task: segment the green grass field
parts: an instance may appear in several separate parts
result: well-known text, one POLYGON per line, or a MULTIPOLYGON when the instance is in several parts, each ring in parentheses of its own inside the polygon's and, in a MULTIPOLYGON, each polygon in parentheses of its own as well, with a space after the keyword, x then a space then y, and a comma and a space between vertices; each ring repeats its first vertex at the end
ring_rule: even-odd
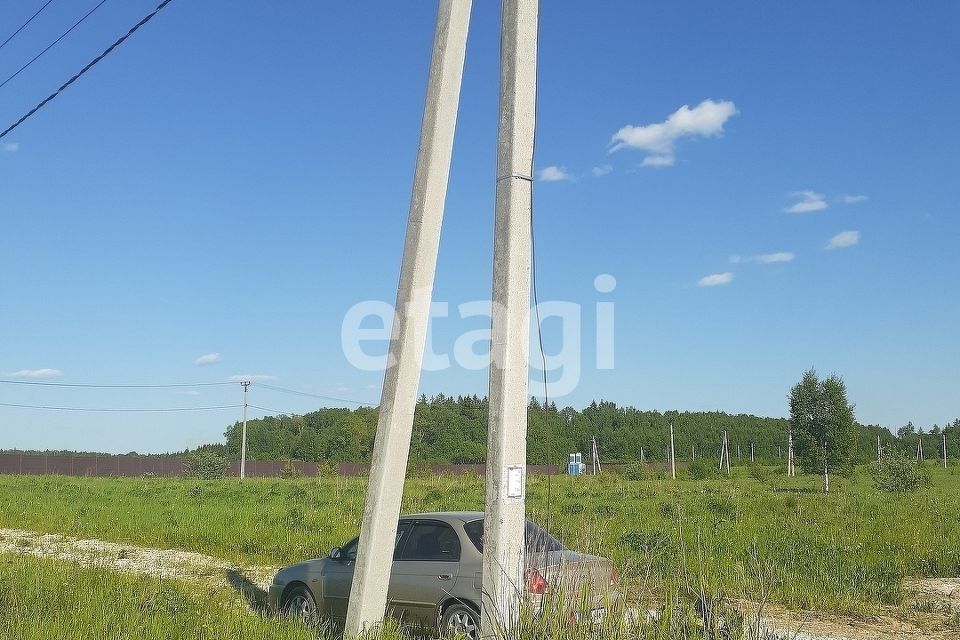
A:
MULTIPOLYGON (((908 495, 882 494, 873 489, 865 473, 832 480, 832 494, 822 495, 818 477, 791 478, 739 468, 731 479, 694 480, 628 480, 612 474, 580 478, 554 477, 551 481, 550 522, 553 532, 570 547, 614 558, 631 596, 661 598, 690 582, 710 593, 753 600, 764 599, 789 607, 856 615, 871 615, 883 605, 898 605, 903 597, 902 583, 905 576, 960 577, 960 468, 938 469, 930 465, 932 485, 908 495)), ((154 478, 124 479, 0 476, 0 526, 147 546, 195 551, 246 565, 282 565, 320 555, 358 532, 364 495, 364 479, 228 480, 205 482, 154 478)), ((482 477, 409 478, 406 486, 404 512, 482 508, 482 477)), ((529 484, 528 511, 537 522, 547 523, 547 480, 536 476, 529 484)), ((17 578, 30 574, 23 568, 17 578)))

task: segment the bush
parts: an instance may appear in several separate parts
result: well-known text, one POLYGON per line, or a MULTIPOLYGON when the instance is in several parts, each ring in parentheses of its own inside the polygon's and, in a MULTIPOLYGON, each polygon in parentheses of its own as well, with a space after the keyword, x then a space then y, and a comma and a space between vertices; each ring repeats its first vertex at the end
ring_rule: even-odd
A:
POLYGON ((302 477, 303 474, 298 467, 295 466, 291 460, 287 460, 282 467, 279 473, 279 477, 282 479, 294 479, 302 477))
POLYGON ((717 477, 719 474, 719 470, 715 467, 713 463, 703 460, 696 460, 689 465, 687 470, 691 479, 694 480, 703 480, 717 477))
POLYGON ((634 463, 624 467, 621 473, 626 480, 635 481, 645 480, 649 478, 650 475, 642 463, 634 463))
POLYGON ((774 470, 772 468, 763 466, 752 466, 749 472, 750 477, 760 482, 768 482, 774 474, 774 470))
POLYGON ((213 480, 225 478, 229 466, 226 457, 210 451, 199 450, 187 455, 184 459, 184 469, 187 476, 193 478, 204 480, 213 480))
POLYGON ((916 461, 899 452, 895 451, 886 456, 879 462, 870 463, 869 471, 876 489, 888 492, 912 492, 930 483, 930 478, 923 473, 916 461))
POLYGON ((338 476, 338 469, 336 465, 328 461, 322 461, 317 463, 316 468, 316 477, 321 478, 334 477, 338 476))

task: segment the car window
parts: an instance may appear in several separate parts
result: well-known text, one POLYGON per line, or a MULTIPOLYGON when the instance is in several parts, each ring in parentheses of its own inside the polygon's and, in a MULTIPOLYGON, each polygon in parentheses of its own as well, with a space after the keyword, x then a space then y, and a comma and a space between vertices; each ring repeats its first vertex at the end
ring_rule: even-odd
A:
POLYGON ((461 548, 459 538, 454 530, 447 524, 436 522, 419 522, 414 524, 403 550, 398 559, 407 560, 459 561, 461 548))
MULTIPOLYGON (((411 527, 411 523, 401 522, 398 526, 394 550, 394 559, 397 559, 399 552, 402 548, 411 527)), ((359 536, 344 545, 341 549, 341 558, 347 560, 356 560, 359 536)))
MULTIPOLYGON (((534 553, 548 551, 561 551, 566 548, 559 541, 548 534, 538 526, 527 520, 525 528, 525 549, 527 553, 534 553)), ((463 525, 468 537, 481 554, 483 550, 483 520, 479 519, 463 525)))

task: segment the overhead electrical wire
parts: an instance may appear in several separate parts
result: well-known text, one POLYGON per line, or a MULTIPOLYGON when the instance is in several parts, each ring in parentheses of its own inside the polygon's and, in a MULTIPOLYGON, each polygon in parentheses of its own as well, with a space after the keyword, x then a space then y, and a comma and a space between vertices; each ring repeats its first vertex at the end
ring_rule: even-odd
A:
POLYGON ((46 7, 51 4, 54 0, 47 0, 35 13, 12 34, 0 44, 0 50, 15 37, 36 18, 39 14, 43 12, 46 7))
POLYGON ((16 77, 57 44, 83 22, 106 2, 106 0, 100 0, 100 2, 49 45, 37 54, 29 61, 2 82, 0 82, 0 89, 16 77))
POLYGON ((154 10, 135 25, 124 35, 62 85, 53 93, 24 115, 0 134, 0 139, 3 138, 51 101, 83 75, 91 68, 108 55, 141 27, 149 21, 167 5, 173 0, 163 0, 154 10))
POLYGON ((86 388, 107 388, 111 389, 124 388, 134 388, 138 389, 161 388, 194 387, 236 385, 238 382, 213 382, 191 383, 147 384, 103 384, 81 383, 67 383, 12 380, 0 380, 0 384, 36 386, 63 387, 86 388))
POLYGON ((0 403, 0 407, 22 408, 31 409, 63 411, 84 412, 158 412, 162 413, 169 412, 180 412, 203 411, 233 409, 241 408, 243 405, 225 405, 215 406, 193 407, 155 408, 112 408, 78 407, 52 406, 5 403, 0 403))
POLYGON ((376 406, 375 403, 365 402, 330 396, 316 394, 288 389, 267 384, 260 382, 252 382, 253 385, 264 389, 306 397, 319 399, 336 402, 340 402, 359 405, 360 406, 376 406))

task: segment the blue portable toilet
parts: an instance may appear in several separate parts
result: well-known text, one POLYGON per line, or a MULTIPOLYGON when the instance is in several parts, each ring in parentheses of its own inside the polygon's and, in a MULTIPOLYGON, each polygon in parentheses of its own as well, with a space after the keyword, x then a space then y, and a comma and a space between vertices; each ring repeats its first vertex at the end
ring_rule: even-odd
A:
POLYGON ((568 475, 575 476, 583 475, 585 471, 585 465, 582 461, 582 454, 578 452, 569 454, 568 467, 568 475))

